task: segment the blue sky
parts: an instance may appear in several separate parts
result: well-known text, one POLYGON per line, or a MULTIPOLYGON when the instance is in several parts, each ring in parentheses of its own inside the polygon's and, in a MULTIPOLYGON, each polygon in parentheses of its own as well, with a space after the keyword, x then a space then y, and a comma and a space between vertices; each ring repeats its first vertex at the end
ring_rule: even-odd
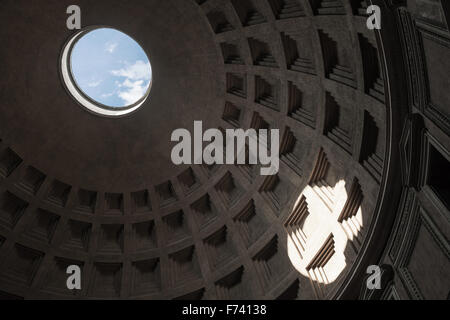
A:
POLYGON ((114 29, 105 28, 94 30, 81 38, 74 47, 72 52, 71 61, 72 73, 79 88, 90 97, 100 103, 113 107, 122 107, 131 105, 140 99, 146 92, 149 86, 152 76, 152 72, 150 63, 143 49, 131 38, 123 33, 114 29))

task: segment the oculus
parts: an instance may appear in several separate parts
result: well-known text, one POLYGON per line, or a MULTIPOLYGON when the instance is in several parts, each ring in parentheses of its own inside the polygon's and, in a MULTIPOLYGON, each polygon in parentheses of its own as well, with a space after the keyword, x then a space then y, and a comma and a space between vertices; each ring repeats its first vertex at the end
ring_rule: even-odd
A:
POLYGON ((61 73, 64 84, 70 94, 78 103, 89 111, 99 115, 113 117, 123 116, 132 113, 141 107, 149 96, 152 85, 152 70, 150 62, 143 48, 132 38, 119 30, 108 27, 89 27, 75 33, 66 44, 61 55, 61 73))

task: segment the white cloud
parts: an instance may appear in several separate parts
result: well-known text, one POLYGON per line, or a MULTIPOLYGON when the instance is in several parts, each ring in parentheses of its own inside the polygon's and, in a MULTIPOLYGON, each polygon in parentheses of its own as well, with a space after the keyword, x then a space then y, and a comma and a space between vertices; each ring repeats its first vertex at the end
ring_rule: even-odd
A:
POLYGON ((102 80, 97 80, 99 81, 93 81, 89 83, 88 82, 88 87, 94 88, 99 86, 102 82, 102 80))
POLYGON ((103 98, 108 98, 116 94, 116 92, 111 92, 113 93, 103 94, 100 96, 103 98))
POLYGON ((126 105, 130 105, 136 102, 145 95, 146 92, 148 88, 148 81, 141 80, 135 81, 129 80, 131 79, 127 79, 122 83, 121 87, 123 87, 128 88, 124 91, 120 91, 119 90, 118 95, 126 104, 126 105))
POLYGON ((149 62, 146 63, 140 60, 138 60, 133 64, 119 70, 115 70, 111 71, 111 74, 118 77, 125 77, 126 79, 122 82, 115 81, 116 88, 120 88, 117 93, 118 97, 122 99, 126 104, 126 105, 130 105, 135 103, 144 96, 149 86, 151 80, 152 74, 151 66, 149 62))
POLYGON ((106 51, 112 54, 116 49, 118 47, 118 43, 108 43, 110 42, 106 43, 105 48, 106 51))
POLYGON ((115 70, 111 71, 111 74, 115 76, 125 77, 130 80, 150 80, 152 75, 151 67, 149 62, 146 63, 140 60, 138 60, 133 64, 119 70, 115 70))

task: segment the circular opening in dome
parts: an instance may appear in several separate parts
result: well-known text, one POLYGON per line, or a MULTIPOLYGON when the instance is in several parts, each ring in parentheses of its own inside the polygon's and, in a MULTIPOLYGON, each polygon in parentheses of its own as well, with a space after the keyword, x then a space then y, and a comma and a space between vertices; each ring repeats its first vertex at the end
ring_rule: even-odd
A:
POLYGON ((76 33, 69 41, 64 48, 61 60, 62 77, 69 92, 82 106, 95 113, 106 116, 122 116, 130 113, 141 107, 148 97, 152 86, 152 70, 150 62, 142 47, 132 38, 119 30, 108 27, 91 27, 76 33))

